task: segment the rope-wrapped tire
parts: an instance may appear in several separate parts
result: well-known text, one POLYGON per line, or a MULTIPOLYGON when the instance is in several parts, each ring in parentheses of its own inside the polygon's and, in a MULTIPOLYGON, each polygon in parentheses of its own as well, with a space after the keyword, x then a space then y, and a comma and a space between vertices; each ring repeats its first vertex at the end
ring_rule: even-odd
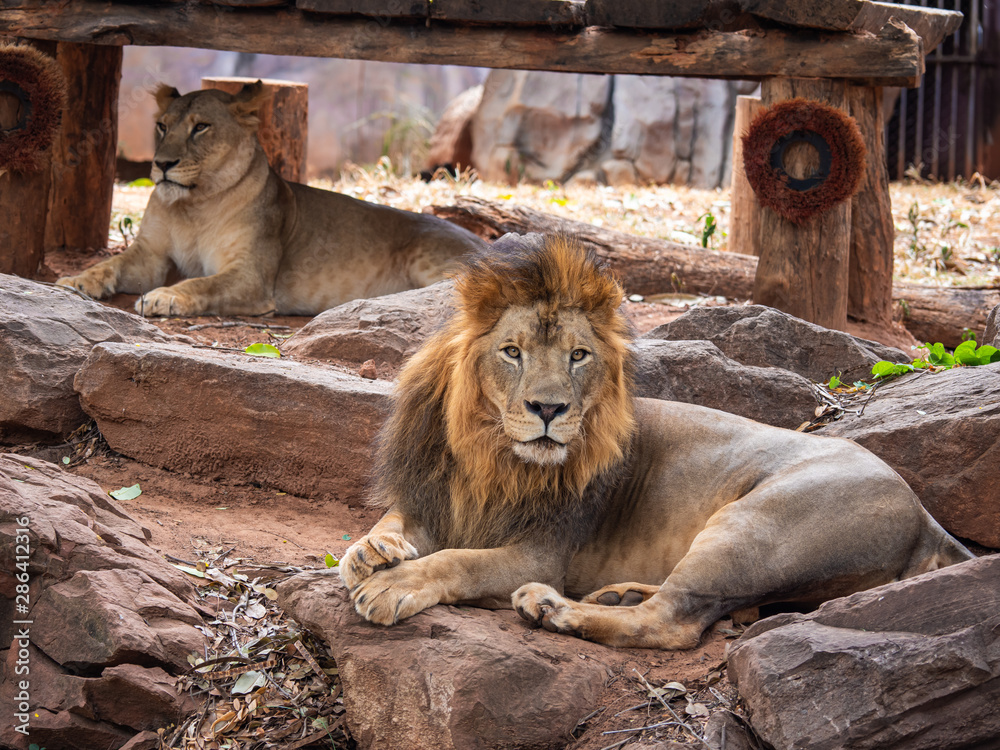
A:
POLYGON ((0 126, 0 169, 23 173, 38 171, 46 165, 45 153, 52 145, 58 133, 66 98, 65 81, 57 61, 32 46, 22 44, 0 43, 0 94, 18 99, 18 120, 7 127, 0 126))
POLYGON ((804 98, 797 98, 781 102, 761 112, 755 117, 743 138, 745 174, 760 204, 769 208, 790 221, 801 225, 814 216, 851 197, 858 190, 866 168, 866 150, 863 138, 854 119, 837 108, 804 98), (819 154, 819 167, 810 175, 800 178, 789 175, 784 169, 784 158, 789 148, 800 143, 810 144, 819 154))

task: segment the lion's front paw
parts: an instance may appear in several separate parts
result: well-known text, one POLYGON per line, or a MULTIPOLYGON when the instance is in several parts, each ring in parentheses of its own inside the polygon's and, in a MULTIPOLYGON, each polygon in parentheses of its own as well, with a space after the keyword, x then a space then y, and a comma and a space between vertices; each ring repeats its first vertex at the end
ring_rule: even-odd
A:
POLYGON ((169 287, 160 287, 141 296, 135 303, 135 311, 146 317, 195 316, 205 312, 205 305, 187 293, 175 291, 169 287))
POLYGON ((366 536, 348 548, 339 564, 340 575, 347 588, 353 591, 360 583, 368 578, 375 572, 398 565, 403 560, 414 559, 419 556, 418 550, 398 532, 366 536))
POLYGON ((581 622, 572 602, 563 597, 553 587, 539 583, 530 583, 522 586, 512 594, 512 603, 517 612, 534 627, 543 627, 547 630, 583 638, 581 622))
POLYGON ((94 299, 98 299, 114 294, 116 281, 114 272, 108 269, 103 269, 95 267, 75 276, 59 278, 55 283, 60 286, 70 287, 94 299))
POLYGON ((415 563, 406 563, 381 571, 365 579, 350 593, 357 612, 368 621, 383 625, 392 625, 425 609, 438 603, 439 599, 433 592, 428 582, 417 572, 412 569, 415 563))

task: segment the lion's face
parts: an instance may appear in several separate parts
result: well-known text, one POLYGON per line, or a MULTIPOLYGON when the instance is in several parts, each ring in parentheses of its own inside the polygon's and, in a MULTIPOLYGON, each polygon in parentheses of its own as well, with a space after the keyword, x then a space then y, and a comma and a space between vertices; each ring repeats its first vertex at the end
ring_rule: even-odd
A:
POLYGON ((209 197, 234 185, 247 171, 258 147, 256 137, 257 119, 254 114, 259 104, 259 89, 247 87, 236 96, 213 90, 197 91, 180 97, 176 89, 161 87, 156 96, 160 109, 156 124, 156 147, 151 175, 159 197, 169 203, 181 200, 209 197))
POLYGON ((494 328, 477 342, 477 364, 483 393, 497 413, 504 433, 510 440, 513 452, 524 461, 544 465, 562 464, 582 436, 585 415, 600 396, 608 365, 605 348, 585 315, 580 310, 568 309, 549 310, 541 304, 532 307, 514 306, 505 311, 494 328))

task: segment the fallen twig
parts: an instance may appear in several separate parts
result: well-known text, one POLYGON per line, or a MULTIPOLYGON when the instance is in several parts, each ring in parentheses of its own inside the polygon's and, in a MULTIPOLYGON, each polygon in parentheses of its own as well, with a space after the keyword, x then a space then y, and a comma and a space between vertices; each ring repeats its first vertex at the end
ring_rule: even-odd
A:
POLYGON ((186 331, 194 331, 212 328, 247 327, 255 329, 266 330, 292 330, 290 326, 276 325, 271 325, 241 321, 218 321, 220 322, 191 325, 185 328, 186 331))
POLYGON ((634 667, 634 671, 650 693, 657 698, 663 707, 674 717, 676 721, 709 750, 714 750, 704 739, 701 735, 688 724, 682 720, 679 716, 662 697, 634 667))

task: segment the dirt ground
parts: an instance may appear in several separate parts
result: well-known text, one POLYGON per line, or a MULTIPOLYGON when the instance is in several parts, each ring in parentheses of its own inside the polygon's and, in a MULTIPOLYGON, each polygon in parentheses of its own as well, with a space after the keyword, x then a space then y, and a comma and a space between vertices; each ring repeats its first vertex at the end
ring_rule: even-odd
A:
MULTIPOLYGON (((84 461, 71 463, 66 470, 97 482, 106 492, 140 483, 142 495, 121 504, 152 533, 152 546, 175 561, 195 562, 222 549, 228 559, 249 566, 322 567, 326 552, 338 557, 373 525, 379 514, 367 508, 295 496, 252 485, 215 481, 153 468, 105 449, 84 461)), ((614 667, 597 711, 579 729, 568 748, 590 750, 626 746, 641 737, 693 741, 689 733, 676 726, 636 733, 621 730, 658 723, 671 718, 640 682, 637 672, 656 685, 679 681, 691 692, 691 715, 682 717, 698 728, 705 718, 700 709, 737 708, 735 693, 724 676, 725 643, 738 635, 739 627, 723 620, 694 651, 681 652, 624 651, 614 667)), ((954 285, 966 273, 969 281, 995 283, 1000 277, 1000 230, 991 223, 1000 200, 994 187, 955 188, 950 194, 919 184, 901 198, 895 185, 893 201, 909 207, 908 219, 897 215, 897 268, 921 278, 954 285)), ((696 238, 702 213, 715 211, 724 230, 729 206, 725 194, 664 188, 658 195, 638 190, 621 194, 595 193, 609 219, 606 226, 642 233, 648 221, 659 221, 658 234, 671 239, 696 238)), ((241 350, 256 341, 279 345, 309 321, 304 317, 230 318, 152 319, 166 333, 188 336, 200 344, 241 350)), ((419 210, 419 202, 447 202, 430 188, 391 181, 375 189, 362 173, 335 187, 359 196, 419 210), (409 193, 430 190, 414 198, 409 193)), ((584 201, 573 191, 547 186, 522 195, 527 188, 484 197, 506 199, 569 214, 584 201)), ((680 316, 686 308, 657 302, 633 301, 626 308, 639 334, 680 316)), ((121 247, 109 251, 56 253, 48 256, 45 281, 75 273, 121 247)), ((119 189, 115 209, 118 240, 135 232, 122 218, 134 217, 136 226, 149 191, 119 189)), ((16 446, 15 450, 59 463, 72 449, 66 446, 16 446)), ((915 341, 901 328, 896 339, 882 341, 908 350, 915 341)), ((131 311, 136 297, 118 294, 108 304, 131 311)), ((454 192, 476 192, 469 185, 453 187, 454 192)))

